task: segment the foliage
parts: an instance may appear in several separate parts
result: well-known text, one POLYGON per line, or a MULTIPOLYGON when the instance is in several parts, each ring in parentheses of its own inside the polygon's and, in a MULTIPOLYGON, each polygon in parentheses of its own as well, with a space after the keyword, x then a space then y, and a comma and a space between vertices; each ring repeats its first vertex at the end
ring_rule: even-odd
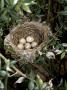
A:
POLYGON ((14 0, 1 0, 0 3, 0 16, 1 14, 0 19, 0 28, 5 27, 11 26, 9 25, 16 23, 20 23, 18 21, 23 14, 23 10, 24 11, 31 13, 31 11, 29 7, 30 5, 34 3, 32 0, 30 0, 26 2, 26 0, 17 0, 16 4, 14 0), (5 26, 4 27, 4 25, 5 25, 5 26))
POLYGON ((67 90, 67 81, 62 78, 61 77, 62 83, 60 80, 60 83, 54 87, 52 82, 55 78, 56 77, 60 74, 60 76, 64 75, 65 73, 64 68, 62 68, 65 56, 67 55, 67 43, 64 42, 66 41, 63 41, 64 43, 59 42, 62 41, 58 39, 58 37, 62 37, 63 33, 66 32, 67 28, 67 22, 66 18, 67 14, 67 0, 17 0, 17 2, 14 1, 16 0, 0 0, 0 52, 2 52, 3 44, 3 40, 6 34, 9 32, 10 28, 11 28, 16 25, 22 23, 22 17, 23 15, 27 15, 30 19, 31 20, 36 20, 40 22, 45 23, 45 20, 47 24, 49 24, 52 30, 55 34, 56 35, 49 36, 49 38, 48 40, 42 49, 42 50, 37 52, 37 56, 34 62, 34 63, 23 61, 23 65, 17 65, 18 61, 14 60, 11 56, 8 60, 6 57, 9 57, 5 55, 5 57, 3 55, 5 54, 4 52, 2 56, 2 54, 0 53, 0 90, 5 90, 9 89, 7 87, 11 88, 9 85, 10 84, 8 79, 13 78, 16 80, 11 84, 14 85, 20 84, 20 86, 26 85, 25 86, 25 90, 52 90, 54 89, 59 90, 64 89, 62 90, 67 90), (58 62, 60 65, 60 66, 57 64, 58 62), (57 69, 60 68, 60 70, 57 69))
POLYGON ((38 21, 42 22, 46 21, 49 25, 50 23, 50 28, 51 26, 52 30, 54 33, 57 32, 57 36, 60 37, 62 37, 63 34, 66 33, 67 28, 66 25, 67 27, 67 22, 66 18, 67 14, 67 1, 65 0, 53 0, 55 1, 51 0, 46 0, 48 1, 44 0, 36 0, 37 4, 36 4, 32 6, 31 5, 32 10, 32 14, 30 14, 30 19, 40 20, 38 21))

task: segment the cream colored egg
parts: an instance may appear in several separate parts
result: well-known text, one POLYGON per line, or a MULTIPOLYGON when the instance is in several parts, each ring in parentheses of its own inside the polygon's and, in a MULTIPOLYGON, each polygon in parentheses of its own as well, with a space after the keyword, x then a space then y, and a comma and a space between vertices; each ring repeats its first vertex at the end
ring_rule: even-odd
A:
POLYGON ((33 48, 37 46, 38 44, 38 43, 34 41, 34 42, 31 43, 31 45, 33 48))
POLYGON ((23 48, 24 50, 24 45, 20 43, 17 45, 18 49, 22 50, 23 48))
POLYGON ((32 36, 28 36, 26 39, 26 41, 31 43, 32 41, 33 43, 34 39, 32 36))
POLYGON ((26 42, 27 41, 23 38, 22 37, 19 41, 20 43, 25 44, 26 42))
POLYGON ((25 49, 31 49, 31 44, 30 43, 26 43, 25 45, 25 49))

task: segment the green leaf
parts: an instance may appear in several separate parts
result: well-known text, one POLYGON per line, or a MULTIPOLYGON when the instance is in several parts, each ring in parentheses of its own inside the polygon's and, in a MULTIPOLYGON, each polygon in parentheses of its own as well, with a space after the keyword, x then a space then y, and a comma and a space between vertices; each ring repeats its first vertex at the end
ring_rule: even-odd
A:
POLYGON ((64 6, 64 10, 67 11, 67 6, 64 6))
POLYGON ((14 83, 22 83, 24 81, 25 77, 19 77, 17 81, 14 83))
POLYGON ((1 0, 1 10, 3 10, 4 6, 4 0, 1 0))
POLYGON ((5 77, 7 75, 6 71, 2 70, 0 72, 0 77, 5 77))
POLYGON ((65 90, 67 90, 67 82, 65 80, 65 90))
POLYGON ((8 0, 8 4, 12 6, 13 6, 14 2, 14 0, 8 0))
POLYGON ((4 85, 0 79, 0 90, 3 90, 4 89, 4 85))
POLYGON ((19 0, 13 0, 13 4, 16 5, 19 0))
POLYGON ((39 77, 41 76, 37 75, 38 81, 39 84, 42 85, 43 85, 43 80, 39 77))
POLYGON ((29 75, 29 76, 33 82, 34 78, 35 80, 35 74, 31 69, 31 71, 29 75))
POLYGON ((65 53, 64 51, 61 55, 61 59, 63 59, 65 55, 65 53))
POLYGON ((62 46, 67 48, 67 43, 62 43, 62 46))
POLYGON ((23 10, 29 13, 31 13, 31 11, 28 5, 24 4, 23 5, 23 10))
POLYGON ((58 13, 61 15, 65 15, 66 16, 67 15, 67 11, 62 11, 58 13))
POLYGON ((4 29, 0 28, 0 36, 4 35, 3 34, 3 30, 4 29))
POLYGON ((34 88, 34 82, 30 81, 28 86, 29 90, 33 90, 34 88))
POLYGON ((13 62, 12 60, 10 64, 11 66, 15 64, 16 64, 17 61, 13 60, 13 62))
POLYGON ((20 11, 20 9, 19 5, 16 5, 15 9, 16 11, 20 11))
POLYGON ((59 3, 63 4, 67 2, 67 0, 58 0, 59 3))

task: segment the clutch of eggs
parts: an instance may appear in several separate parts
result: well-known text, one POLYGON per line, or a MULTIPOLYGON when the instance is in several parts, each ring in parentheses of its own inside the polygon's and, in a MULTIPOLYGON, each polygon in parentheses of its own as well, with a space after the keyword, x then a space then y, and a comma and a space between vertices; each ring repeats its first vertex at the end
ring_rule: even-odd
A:
POLYGON ((25 38, 21 38, 19 41, 19 44, 17 46, 20 50, 24 49, 22 50, 27 49, 35 48, 38 44, 35 40, 34 42, 34 38, 32 36, 28 36, 28 38, 27 36, 25 40, 25 38))

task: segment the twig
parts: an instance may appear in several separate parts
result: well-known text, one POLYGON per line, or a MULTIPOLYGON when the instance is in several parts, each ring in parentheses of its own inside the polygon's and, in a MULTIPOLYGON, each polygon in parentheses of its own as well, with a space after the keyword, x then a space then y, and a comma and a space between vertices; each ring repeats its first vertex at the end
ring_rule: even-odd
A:
POLYGON ((14 66, 12 68, 17 72, 15 74, 21 75, 22 76, 26 78, 27 78, 26 74, 24 74, 18 69, 14 66))
POLYGON ((1 57, 0 59, 0 71, 1 69, 1 57))
MULTIPOLYGON (((4 90, 7 90, 7 86, 8 76, 6 75, 5 79, 4 90)), ((8 73, 7 70, 6 72, 8 73)))
MULTIPOLYGON (((27 76, 24 74, 13 65, 12 67, 17 73, 17 74, 22 76, 26 78, 27 76)), ((6 59, 0 52, 0 58, 1 58, 4 60, 5 64, 8 59, 6 59)))
MULTIPOLYGON (((15 74, 20 75, 21 75, 21 76, 26 78, 34 82, 35 83, 36 83, 34 79, 33 81, 30 77, 26 76, 26 74, 24 74, 18 69, 13 65, 12 67, 16 72, 11 76, 17 75, 15 74)), ((0 53, 0 58, 2 58, 6 64, 6 60, 9 60, 7 59, 0 53)), ((7 90, 6 88, 5 90, 7 90)))
POLYGON ((0 58, 2 58, 6 64, 6 60, 7 60, 0 52, 0 58))

